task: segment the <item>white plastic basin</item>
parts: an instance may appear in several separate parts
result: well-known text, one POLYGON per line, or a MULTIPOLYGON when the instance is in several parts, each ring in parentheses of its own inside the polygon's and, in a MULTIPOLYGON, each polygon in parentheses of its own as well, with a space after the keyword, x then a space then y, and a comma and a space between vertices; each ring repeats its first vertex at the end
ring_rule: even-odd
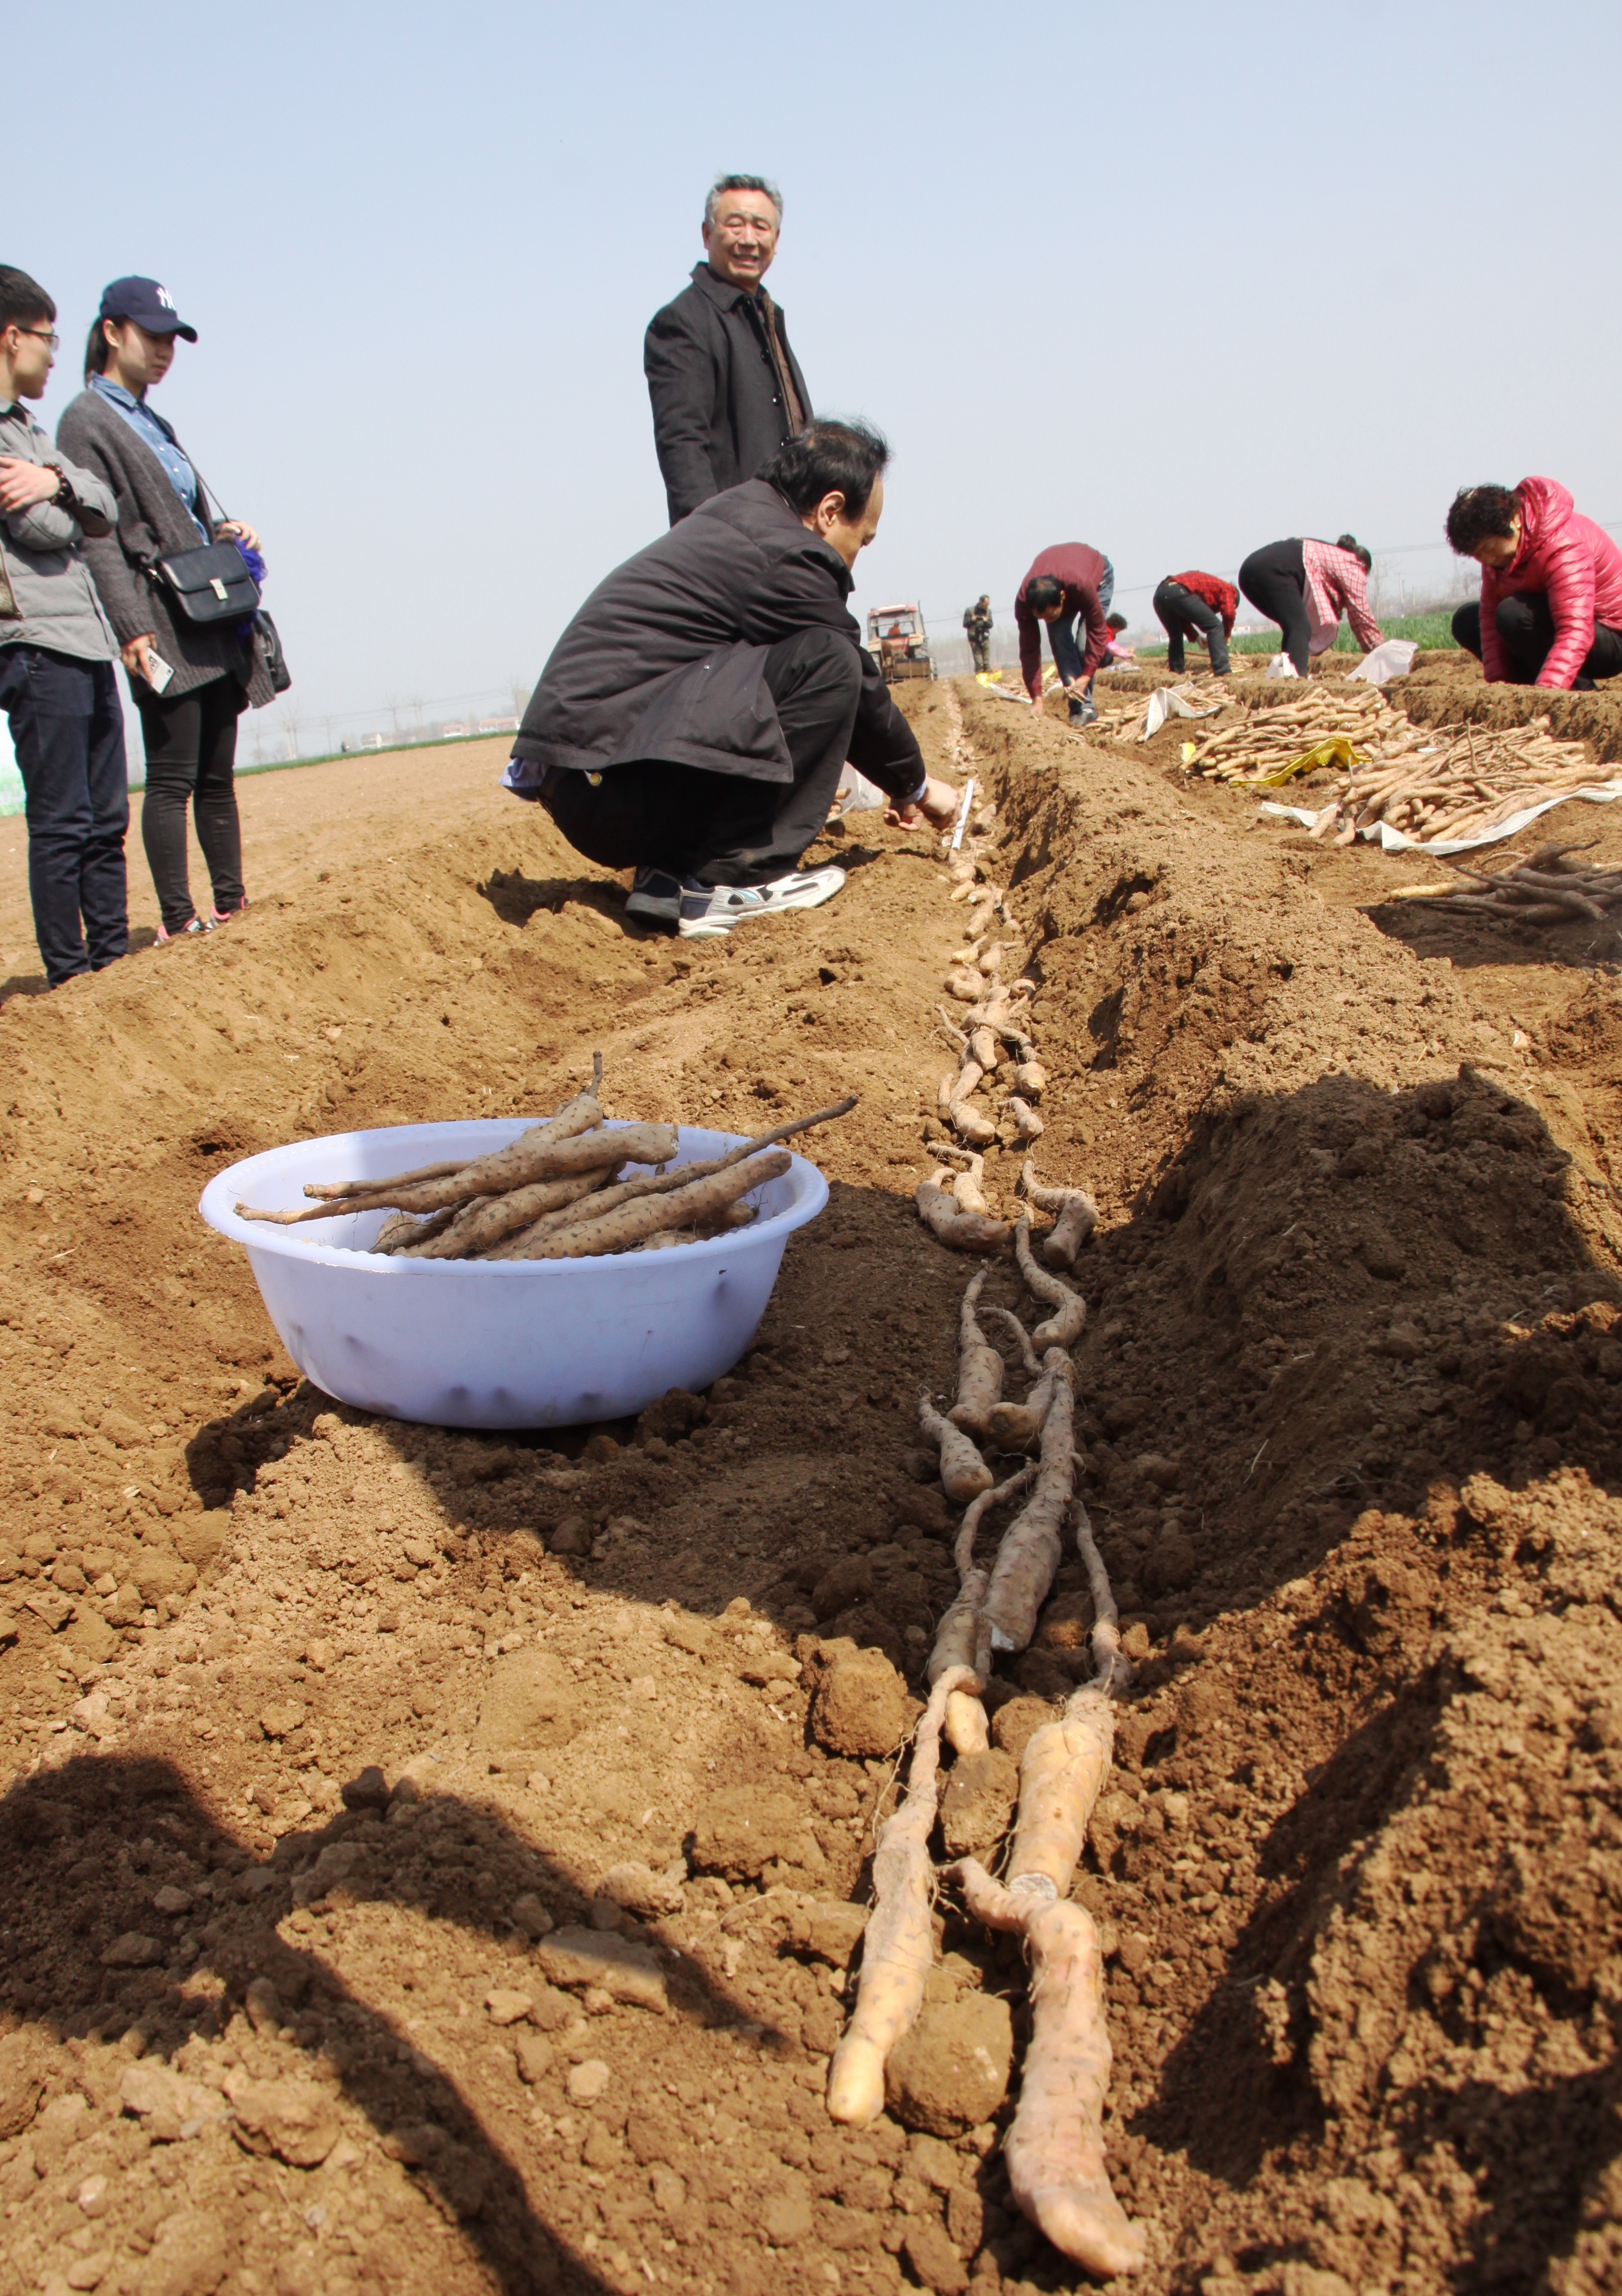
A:
MULTIPOLYGON (((822 1210, 829 1191, 819 1170, 796 1154, 787 1174, 756 1192, 757 1220, 737 1234, 666 1250, 556 1262, 413 1261, 368 1253, 386 1213, 351 1214, 297 1229, 243 1221, 234 1212, 239 1200, 271 1210, 303 1206, 306 1182, 374 1178, 457 1157, 470 1160, 515 1141, 533 1119, 510 1119, 391 1128, 308 1140, 264 1152, 220 1172, 206 1187, 198 1209, 213 1228, 243 1245, 270 1319, 300 1371, 326 1394, 352 1406, 415 1423, 488 1429, 559 1427, 634 1414, 671 1387, 702 1389, 733 1365, 747 1348, 770 1300, 788 1235, 822 1210)), ((738 1144, 739 1136, 681 1126, 677 1165, 709 1159, 738 1144)))

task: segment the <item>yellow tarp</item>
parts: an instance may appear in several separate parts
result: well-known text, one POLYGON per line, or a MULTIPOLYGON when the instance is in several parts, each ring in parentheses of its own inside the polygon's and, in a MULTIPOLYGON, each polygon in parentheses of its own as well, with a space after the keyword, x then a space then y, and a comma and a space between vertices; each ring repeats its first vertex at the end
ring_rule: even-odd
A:
POLYGON ((1288 763, 1265 774, 1246 779, 1236 785, 1278 787, 1321 767, 1337 765, 1347 772, 1355 768, 1356 754, 1349 739, 1343 735, 1336 735, 1324 740, 1288 763))

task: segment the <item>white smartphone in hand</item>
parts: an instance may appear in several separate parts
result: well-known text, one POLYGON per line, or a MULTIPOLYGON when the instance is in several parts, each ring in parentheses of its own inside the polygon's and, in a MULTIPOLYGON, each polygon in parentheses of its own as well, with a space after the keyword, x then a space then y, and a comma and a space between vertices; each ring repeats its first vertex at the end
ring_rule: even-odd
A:
POLYGON ((149 649, 146 656, 147 668, 147 681, 154 694, 161 695, 172 680, 174 674, 172 668, 153 650, 149 649))

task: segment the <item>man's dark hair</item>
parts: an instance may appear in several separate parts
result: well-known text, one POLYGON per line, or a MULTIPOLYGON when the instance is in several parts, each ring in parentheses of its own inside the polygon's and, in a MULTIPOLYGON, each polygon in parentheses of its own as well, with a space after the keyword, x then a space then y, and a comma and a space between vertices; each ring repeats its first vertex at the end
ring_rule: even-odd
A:
POLYGON ((762 193, 770 199, 773 206, 778 227, 780 231, 783 214, 782 195, 774 184, 759 176, 742 174, 728 174, 717 179, 706 196, 704 220, 708 226, 714 227, 717 203, 721 195, 729 192, 749 191, 762 193))
POLYGON ((1369 549, 1359 543, 1354 536, 1348 533, 1344 533, 1337 537, 1337 546, 1357 558, 1366 575, 1371 570, 1372 558, 1369 549))
POLYGON ((11 324, 24 327, 44 322, 54 324, 57 316, 56 305, 44 289, 28 274, 13 266, 0 265, 0 332, 11 324))
POLYGON ((1026 586, 1025 598, 1026 605, 1039 619, 1062 602, 1064 586, 1051 574, 1034 577, 1026 586))
POLYGON ((1445 519, 1445 537, 1454 554, 1472 556, 1482 542, 1492 537, 1510 537, 1522 504, 1517 492, 1494 484, 1484 484, 1461 489, 1450 507, 1445 519))
POLYGON ((779 447, 757 474, 775 487, 803 517, 833 491, 844 495, 845 521, 853 521, 866 513, 874 484, 887 466, 890 450, 881 433, 859 422, 814 421, 779 447))

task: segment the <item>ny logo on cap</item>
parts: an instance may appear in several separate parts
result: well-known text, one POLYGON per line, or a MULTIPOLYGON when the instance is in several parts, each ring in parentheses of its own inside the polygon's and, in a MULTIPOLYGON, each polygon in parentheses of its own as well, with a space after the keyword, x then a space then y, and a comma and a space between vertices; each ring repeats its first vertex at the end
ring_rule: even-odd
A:
POLYGON ((167 289, 160 284, 155 284, 155 291, 158 301, 164 308, 172 311, 176 307, 167 289))

